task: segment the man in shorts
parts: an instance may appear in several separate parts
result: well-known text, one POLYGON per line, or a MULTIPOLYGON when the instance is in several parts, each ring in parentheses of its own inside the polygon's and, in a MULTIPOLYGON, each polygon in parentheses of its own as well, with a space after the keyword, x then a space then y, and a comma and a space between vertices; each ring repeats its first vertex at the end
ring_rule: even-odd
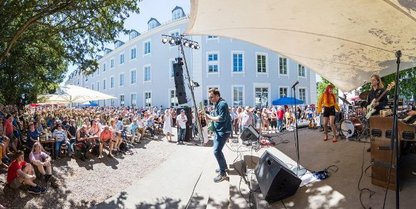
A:
POLYGON ((28 193, 37 194, 42 194, 46 192, 46 189, 33 182, 36 177, 34 170, 30 163, 26 163, 24 160, 24 155, 23 151, 18 150, 16 153, 16 158, 10 165, 8 169, 7 176, 7 183, 10 187, 14 189, 18 189, 21 185, 29 185, 28 192, 28 193))

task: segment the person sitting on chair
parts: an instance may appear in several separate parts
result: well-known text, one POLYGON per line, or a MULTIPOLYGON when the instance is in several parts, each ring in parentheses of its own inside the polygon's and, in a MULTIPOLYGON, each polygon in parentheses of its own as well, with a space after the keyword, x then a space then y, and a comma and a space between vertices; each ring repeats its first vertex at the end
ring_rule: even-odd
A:
POLYGON ((100 134, 100 140, 99 153, 99 157, 97 158, 103 158, 102 151, 103 153, 103 148, 104 144, 110 145, 109 146, 109 152, 108 156, 111 157, 113 157, 112 152, 115 141, 114 140, 114 135, 110 129, 110 127, 109 126, 105 126, 103 131, 100 134))

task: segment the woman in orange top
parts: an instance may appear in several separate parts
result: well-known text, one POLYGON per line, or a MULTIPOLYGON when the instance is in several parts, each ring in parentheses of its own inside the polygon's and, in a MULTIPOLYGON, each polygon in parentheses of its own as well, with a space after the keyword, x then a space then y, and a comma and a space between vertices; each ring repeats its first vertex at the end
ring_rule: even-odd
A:
POLYGON ((328 119, 329 117, 329 122, 332 130, 333 132, 333 142, 337 142, 337 137, 336 130, 334 122, 335 118, 335 113, 336 111, 340 111, 340 109, 337 103, 336 98, 333 92, 333 87, 335 87, 331 84, 326 87, 326 88, 324 92, 320 97, 318 102, 317 113, 321 113, 322 109, 323 106, 324 110, 323 114, 324 124, 324 135, 325 133, 324 141, 328 141, 328 119))

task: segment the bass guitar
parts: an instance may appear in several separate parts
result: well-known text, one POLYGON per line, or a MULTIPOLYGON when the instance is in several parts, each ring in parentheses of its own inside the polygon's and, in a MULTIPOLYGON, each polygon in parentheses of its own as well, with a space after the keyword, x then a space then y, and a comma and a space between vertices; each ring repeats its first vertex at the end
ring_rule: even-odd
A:
POLYGON ((388 85, 386 89, 377 99, 373 99, 373 100, 367 107, 367 112, 366 117, 368 120, 375 111, 376 111, 375 106, 376 106, 375 103, 376 103, 389 91, 395 86, 395 82, 394 81, 389 84, 388 85))

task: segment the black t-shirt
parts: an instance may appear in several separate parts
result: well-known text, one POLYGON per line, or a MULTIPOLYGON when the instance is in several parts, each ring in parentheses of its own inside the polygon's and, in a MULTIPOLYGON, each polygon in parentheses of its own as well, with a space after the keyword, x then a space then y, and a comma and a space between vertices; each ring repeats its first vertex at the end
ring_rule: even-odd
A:
MULTIPOLYGON (((368 104, 372 104, 370 103, 374 100, 372 99, 377 99, 385 90, 384 88, 380 88, 375 90, 373 89, 371 90, 368 96, 367 100, 368 104)), ((375 108, 376 111, 371 115, 378 115, 380 110, 383 109, 384 109, 388 102, 387 95, 386 93, 379 101, 379 106, 378 104, 375 108)))

